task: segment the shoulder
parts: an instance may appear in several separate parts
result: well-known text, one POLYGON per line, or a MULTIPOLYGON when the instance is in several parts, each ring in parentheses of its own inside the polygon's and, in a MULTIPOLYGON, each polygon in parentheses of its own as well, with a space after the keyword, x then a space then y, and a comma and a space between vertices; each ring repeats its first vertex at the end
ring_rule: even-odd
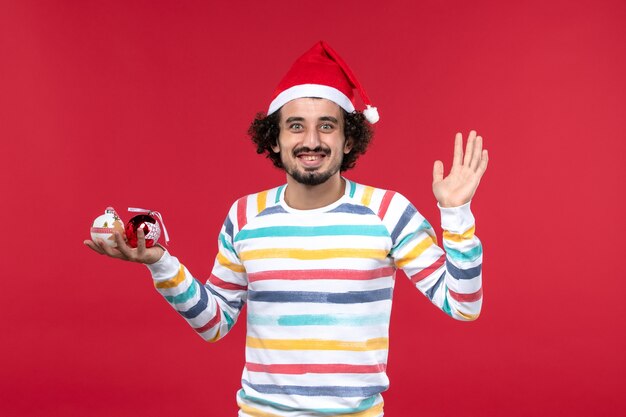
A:
POLYGON ((347 187, 350 187, 346 193, 354 203, 368 208, 371 213, 376 214, 380 220, 385 226, 394 240, 398 237, 405 228, 430 228, 430 224, 426 220, 410 201, 403 195, 397 191, 384 189, 356 183, 347 179, 347 187))
POLYGON ((252 219, 256 217, 260 214, 275 207, 280 207, 280 196, 285 186, 284 184, 273 188, 250 194, 242 196, 231 205, 229 212, 228 217, 233 224, 236 230, 240 230, 252 219))
POLYGON ((381 219, 385 218, 388 212, 402 210, 409 206, 413 207, 409 200, 397 191, 385 189, 358 183, 346 179, 346 193, 352 201, 352 204, 357 204, 367 207, 381 219))

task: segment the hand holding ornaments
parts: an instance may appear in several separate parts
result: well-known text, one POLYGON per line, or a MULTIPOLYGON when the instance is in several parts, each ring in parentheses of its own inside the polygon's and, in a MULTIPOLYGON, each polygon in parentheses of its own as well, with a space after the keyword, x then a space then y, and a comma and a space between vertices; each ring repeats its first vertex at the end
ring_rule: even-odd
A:
POLYGON ((92 240, 86 240, 84 244, 100 254, 105 254, 109 256, 135 262, 146 263, 152 263, 160 259, 164 250, 158 243, 162 229, 165 236, 166 244, 170 240, 160 212, 137 208, 129 208, 128 212, 139 213, 135 216, 123 228, 123 222, 112 207, 107 207, 104 215, 100 216, 95 220, 91 229, 92 240), (141 241, 146 243, 141 247, 137 244, 141 241))

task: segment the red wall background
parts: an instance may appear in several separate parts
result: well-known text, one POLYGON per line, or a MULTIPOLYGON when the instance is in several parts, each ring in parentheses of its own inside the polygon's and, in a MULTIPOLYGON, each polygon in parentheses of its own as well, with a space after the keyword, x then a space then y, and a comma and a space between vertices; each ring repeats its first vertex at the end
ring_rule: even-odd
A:
POLYGON ((485 249, 483 314, 477 322, 466 324, 449 320, 399 276, 392 319, 389 370, 392 385, 385 397, 388 416, 624 416, 625 335, 624 196, 626 141, 626 3, 622 1, 387 1, 295 2, 37 1, 1 0, 0 7, 0 211, 1 215, 0 414, 4 416, 235 416, 235 396, 243 363, 244 321, 221 343, 206 345, 154 291, 146 268, 97 256, 82 245, 93 219, 111 204, 127 219, 126 207, 137 206, 162 211, 172 237, 170 248, 197 276, 207 278, 215 255, 217 234, 230 204, 239 196, 283 183, 285 175, 256 153, 245 133, 255 112, 266 109, 272 90, 294 59, 320 39, 326 39, 353 68, 382 114, 374 144, 348 178, 404 193, 436 225, 439 219, 430 185, 433 160, 441 158, 450 166, 454 133, 477 128, 490 152, 490 166, 472 205, 485 249))

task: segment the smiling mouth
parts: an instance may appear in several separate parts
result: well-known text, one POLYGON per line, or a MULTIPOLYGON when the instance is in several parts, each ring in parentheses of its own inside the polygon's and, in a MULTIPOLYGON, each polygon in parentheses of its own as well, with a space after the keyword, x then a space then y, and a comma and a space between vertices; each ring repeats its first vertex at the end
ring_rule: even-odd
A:
POLYGON ((297 159, 299 160, 302 167, 305 171, 312 171, 320 169, 323 166, 326 155, 324 154, 312 154, 306 153, 308 154, 301 154, 297 155, 297 159))
POLYGON ((331 151, 321 147, 317 147, 313 149, 305 147, 303 147, 294 150, 294 155, 305 167, 314 168, 321 164, 321 163, 328 155, 331 151))
POLYGON ((296 156, 298 158, 305 161, 316 161, 321 159, 325 157, 327 155, 323 154, 313 154, 315 155, 307 154, 301 154, 296 156))

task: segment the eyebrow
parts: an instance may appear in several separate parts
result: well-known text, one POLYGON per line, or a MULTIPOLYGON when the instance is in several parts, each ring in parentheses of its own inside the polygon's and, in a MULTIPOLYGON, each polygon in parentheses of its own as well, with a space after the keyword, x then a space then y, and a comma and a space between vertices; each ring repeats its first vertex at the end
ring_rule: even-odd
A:
MULTIPOLYGON (((323 116, 318 119, 318 120, 323 121, 327 121, 335 123, 339 123, 338 122, 337 118, 330 116, 323 116)), ((285 122, 288 123, 294 122, 296 121, 301 122, 306 120, 302 117, 294 116, 286 119, 285 122)))

